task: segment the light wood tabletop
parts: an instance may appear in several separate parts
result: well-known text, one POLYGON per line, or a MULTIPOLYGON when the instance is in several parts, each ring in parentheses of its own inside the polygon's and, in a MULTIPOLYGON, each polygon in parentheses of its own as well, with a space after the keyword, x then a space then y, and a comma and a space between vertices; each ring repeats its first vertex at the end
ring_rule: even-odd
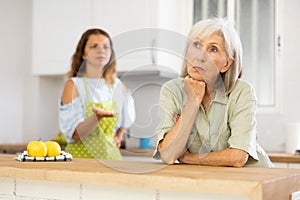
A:
POLYGON ((0 154, 0 177, 28 179, 33 180, 39 180, 65 182, 73 182, 85 184, 113 185, 140 188, 145 188, 167 190, 193 191, 200 192, 223 194, 245 195, 250 199, 274 199, 274 195, 279 199, 288 199, 291 193, 296 191, 300 191, 300 169, 259 168, 249 167, 236 168, 230 167, 215 167, 180 164, 176 164, 167 166, 161 163, 122 161, 102 161, 94 159, 74 159, 68 162, 20 162, 15 160, 15 155, 5 154, 0 154), (139 170, 143 171, 143 173, 133 173, 139 170))

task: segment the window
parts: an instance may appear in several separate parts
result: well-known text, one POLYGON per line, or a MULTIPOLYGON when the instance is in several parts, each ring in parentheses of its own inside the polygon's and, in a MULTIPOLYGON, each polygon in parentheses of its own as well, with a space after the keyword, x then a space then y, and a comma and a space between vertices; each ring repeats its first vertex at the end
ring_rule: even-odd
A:
POLYGON ((213 17, 225 17, 234 19, 238 33, 239 33, 243 47, 243 78, 251 83, 255 88, 258 100, 258 111, 278 111, 280 107, 279 91, 278 83, 279 79, 274 78, 279 75, 278 68, 280 41, 280 37, 278 33, 277 10, 276 11, 278 0, 198 0, 194 0, 194 23, 202 19, 213 17))

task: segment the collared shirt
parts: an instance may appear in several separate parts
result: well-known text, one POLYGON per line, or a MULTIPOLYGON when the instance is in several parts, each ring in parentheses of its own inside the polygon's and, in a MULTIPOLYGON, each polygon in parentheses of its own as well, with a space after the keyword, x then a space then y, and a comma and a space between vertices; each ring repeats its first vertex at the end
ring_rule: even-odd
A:
MULTIPOLYGON (((226 95, 221 92, 217 92, 206 112, 203 106, 200 107, 193 125, 187 144, 188 150, 192 153, 206 153, 221 150, 228 148, 234 148, 243 150, 247 152, 249 156, 246 166, 256 166, 273 167, 273 165, 264 151, 257 142, 256 121, 255 115, 256 107, 256 96, 252 86, 248 83, 239 79, 230 95, 226 95)), ((182 87, 184 79, 182 78, 178 78, 167 82, 163 86, 161 90, 159 104, 161 109, 159 114, 160 118, 160 123, 156 131, 157 138, 157 142, 161 141, 166 133, 174 126, 173 118, 176 113, 180 115, 187 101, 187 97, 182 87)), ((154 152, 154 158, 160 159, 159 151, 154 152)))

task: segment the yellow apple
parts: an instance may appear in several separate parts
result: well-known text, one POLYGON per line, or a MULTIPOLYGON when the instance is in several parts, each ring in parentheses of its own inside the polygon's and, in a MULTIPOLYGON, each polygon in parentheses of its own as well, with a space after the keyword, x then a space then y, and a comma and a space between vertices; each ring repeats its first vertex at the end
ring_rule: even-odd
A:
POLYGON ((49 141, 45 142, 45 143, 47 147, 47 156, 50 157, 55 156, 59 156, 61 152, 61 148, 59 144, 55 141, 49 141))
POLYGON ((28 143, 27 148, 28 155, 31 157, 45 157, 47 154, 47 147, 45 143, 41 141, 32 141, 28 143))

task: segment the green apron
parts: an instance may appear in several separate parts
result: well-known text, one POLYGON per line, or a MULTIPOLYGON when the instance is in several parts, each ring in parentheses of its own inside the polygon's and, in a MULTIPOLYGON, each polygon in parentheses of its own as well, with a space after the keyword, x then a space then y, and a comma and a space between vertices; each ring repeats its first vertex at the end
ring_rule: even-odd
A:
MULTIPOLYGON (((116 125, 117 117, 105 117, 99 122, 97 127, 84 139, 78 142, 70 143, 66 146, 65 151, 72 154, 75 158, 93 158, 109 160, 121 160, 122 158, 119 150, 114 141, 114 129, 116 125)), ((111 111, 116 109, 117 107, 115 102, 110 101, 102 103, 94 103, 88 101, 88 93, 86 79, 84 76, 84 83, 86 94, 86 115, 85 113, 86 118, 93 114, 92 110, 94 106, 111 111)))

